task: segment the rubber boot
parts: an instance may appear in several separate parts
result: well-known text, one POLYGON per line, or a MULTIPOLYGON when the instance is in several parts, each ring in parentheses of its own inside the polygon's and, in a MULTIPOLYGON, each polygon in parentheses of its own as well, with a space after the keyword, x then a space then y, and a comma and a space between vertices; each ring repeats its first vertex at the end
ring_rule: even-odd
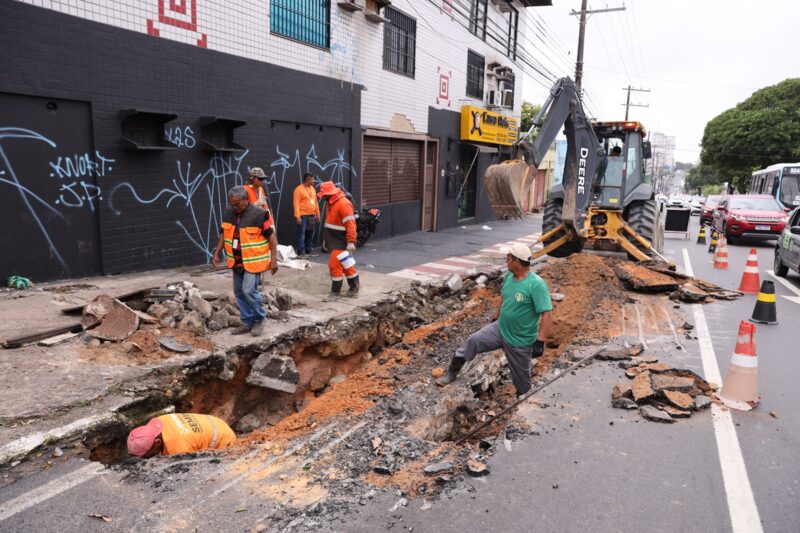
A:
POLYGON ((331 291, 328 298, 339 298, 343 283, 343 280, 332 280, 331 291))
POLYGON ((347 297, 357 297, 359 292, 360 284, 358 275, 354 276, 356 277, 351 278, 347 278, 349 289, 347 293, 347 297))
POLYGON ((465 364, 466 363, 465 359, 457 357, 453 357, 447 370, 446 374, 436 380, 436 384, 440 386, 445 386, 455 381, 460 371, 465 364))

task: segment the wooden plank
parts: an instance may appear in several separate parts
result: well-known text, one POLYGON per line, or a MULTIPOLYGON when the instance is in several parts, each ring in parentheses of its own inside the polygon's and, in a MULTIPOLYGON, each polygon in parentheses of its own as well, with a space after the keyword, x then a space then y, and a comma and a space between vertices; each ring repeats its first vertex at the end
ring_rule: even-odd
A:
POLYGON ((82 324, 79 322, 68 325, 53 328, 36 333, 10 339, 4 340, 2 344, 3 348, 15 348, 41 340, 50 338, 64 333, 73 332, 79 332, 83 330, 82 324))
MULTIPOLYGON (((158 289, 155 286, 143 289, 139 289, 117 296, 112 297, 124 302, 146 296, 148 292, 158 289)), ((85 305, 89 303, 88 301, 84 304, 62 309, 61 312, 68 315, 77 314, 81 314, 85 305)))
POLYGON ((67 341, 73 338, 78 336, 81 332, 68 332, 56 336, 44 339, 38 342, 38 345, 41 346, 50 347, 67 341))

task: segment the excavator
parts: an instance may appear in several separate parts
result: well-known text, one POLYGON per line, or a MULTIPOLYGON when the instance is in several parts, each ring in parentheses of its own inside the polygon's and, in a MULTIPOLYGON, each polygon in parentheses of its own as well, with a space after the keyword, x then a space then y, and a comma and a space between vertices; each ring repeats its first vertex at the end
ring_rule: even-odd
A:
POLYGON ((498 217, 523 217, 522 201, 527 195, 544 155, 563 127, 567 142, 566 158, 562 183, 552 187, 545 207, 541 242, 544 246, 533 254, 534 259, 546 254, 555 257, 565 257, 589 247, 593 249, 626 252, 629 258, 640 261, 648 260, 654 255, 664 259, 660 252, 663 246, 663 218, 651 184, 645 180, 644 160, 651 157, 651 148, 643 124, 634 121, 612 122, 590 122, 584 111, 574 82, 569 78, 562 78, 555 83, 529 131, 515 144, 512 159, 489 166, 484 177, 486 190, 493 209, 498 217), (529 141, 535 128, 539 133, 534 141, 529 141))

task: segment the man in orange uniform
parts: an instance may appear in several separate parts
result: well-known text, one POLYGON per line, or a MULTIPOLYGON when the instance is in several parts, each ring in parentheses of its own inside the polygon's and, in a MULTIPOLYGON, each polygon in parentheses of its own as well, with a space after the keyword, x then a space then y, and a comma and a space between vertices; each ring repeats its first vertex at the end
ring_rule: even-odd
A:
POLYGON ((357 296, 359 289, 359 278, 355 265, 345 269, 340 262, 337 256, 346 250, 352 255, 356 250, 357 230, 353 206, 342 191, 335 186, 333 182, 328 181, 322 183, 318 194, 319 198, 327 198, 326 220, 324 226, 324 238, 330 251, 329 264, 329 269, 332 280, 331 297, 339 296, 345 275, 349 284, 348 296, 353 297, 357 296))
POLYGON ((217 450, 229 447, 236 441, 236 435, 224 421, 216 417, 202 414, 174 413, 153 418, 146 425, 135 428, 129 435, 127 441, 128 450, 131 455, 146 458, 150 458, 158 454, 171 455, 194 452, 205 450, 217 450))
POLYGON ((258 289, 262 273, 269 270, 274 274, 278 271, 277 258, 277 242, 269 213, 255 206, 248 201, 248 194, 242 186, 232 187, 228 194, 229 205, 224 211, 220 234, 217 245, 212 255, 212 265, 217 269, 219 262, 219 255, 224 247, 227 266, 232 269, 234 290, 242 325, 231 333, 237 335, 249 333, 253 336, 259 336, 263 331, 263 323, 267 313, 262 304, 261 295, 258 289))
POLYGON ((313 236, 315 228, 315 223, 320 222, 320 212, 314 186, 314 176, 307 172, 303 177, 303 182, 295 188, 293 196, 294 216, 298 225, 297 232, 297 242, 295 248, 299 258, 311 254, 313 245, 313 236))
POLYGON ((250 183, 243 185, 248 195, 249 202, 257 207, 265 210, 270 216, 270 225, 275 226, 274 221, 272 218, 268 203, 268 196, 265 189, 264 184, 266 176, 262 168, 258 167, 254 167, 250 169, 250 183))

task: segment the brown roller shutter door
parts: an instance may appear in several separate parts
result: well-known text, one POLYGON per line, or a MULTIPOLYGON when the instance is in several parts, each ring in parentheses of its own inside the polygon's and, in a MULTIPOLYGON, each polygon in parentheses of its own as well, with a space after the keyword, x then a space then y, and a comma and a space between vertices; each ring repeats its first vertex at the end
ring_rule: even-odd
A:
POLYGON ((421 164, 422 143, 414 141, 376 137, 365 137, 363 150, 364 156, 364 169, 362 177, 362 194, 366 205, 383 205, 394 203, 417 200, 421 199, 420 182, 422 169, 421 164))

